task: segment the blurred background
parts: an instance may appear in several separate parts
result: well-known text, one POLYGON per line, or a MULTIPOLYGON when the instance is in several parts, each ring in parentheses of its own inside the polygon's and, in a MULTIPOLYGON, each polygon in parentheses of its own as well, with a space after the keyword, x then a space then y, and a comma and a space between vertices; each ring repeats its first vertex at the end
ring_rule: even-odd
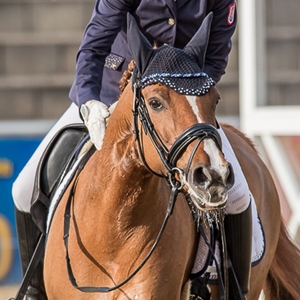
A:
MULTIPOLYGON (((70 104, 68 94, 74 75, 76 54, 85 27, 91 15, 95 0, 0 0, 0 191, 0 299, 12 296, 21 280, 21 272, 15 228, 13 203, 11 195, 11 184, 45 134, 70 104)), ((218 108, 218 119, 238 127, 254 140, 259 152, 271 171, 280 195, 284 220, 292 237, 300 246, 300 195, 299 191, 300 173, 300 37, 300 0, 238 0, 238 29, 233 38, 233 46, 226 75, 222 79, 218 86, 223 98, 218 108)))

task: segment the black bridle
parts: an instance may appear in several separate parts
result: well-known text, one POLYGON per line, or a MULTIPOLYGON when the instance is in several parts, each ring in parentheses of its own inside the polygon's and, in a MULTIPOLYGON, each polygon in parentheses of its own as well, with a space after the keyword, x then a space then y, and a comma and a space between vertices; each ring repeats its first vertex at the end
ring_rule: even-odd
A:
POLYGON ((80 168, 77 173, 67 201, 64 217, 64 242, 66 253, 66 260, 69 279, 73 287, 83 292, 95 293, 96 292, 107 293, 120 288, 135 276, 141 269, 149 259, 156 247, 161 237, 170 216, 171 216, 178 193, 182 190, 183 184, 182 179, 184 174, 188 174, 191 163, 195 153, 201 142, 206 138, 213 138, 220 150, 222 146, 219 134, 216 128, 209 124, 196 124, 186 129, 177 139, 169 151, 161 140, 151 120, 143 96, 142 98, 141 88, 134 84, 134 102, 133 106, 134 126, 134 131, 139 150, 140 156, 146 168, 152 173, 158 176, 165 177, 170 185, 171 191, 168 206, 164 220, 159 232, 152 246, 147 255, 137 268, 122 282, 112 287, 108 287, 78 286, 71 267, 68 246, 71 212, 71 208, 76 188, 76 183, 81 170, 80 168), (167 177, 161 170, 160 174, 152 170, 147 163, 143 152, 138 123, 138 119, 141 121, 144 132, 149 136, 167 171, 167 177), (187 166, 185 173, 176 166, 178 160, 189 144, 196 140, 198 139, 194 147, 187 166), (178 172, 180 180, 175 179, 175 172, 178 172))
MULTIPOLYGON (((216 128, 210 124, 202 123, 198 123, 191 126, 181 133, 169 150, 165 146, 155 128, 152 122, 144 99, 142 95, 142 88, 135 83, 133 86, 134 90, 133 112, 134 116, 134 131, 141 159, 149 171, 156 175, 166 178, 171 188, 171 194, 168 207, 164 221, 158 236, 150 252, 152 252, 157 244, 169 217, 171 216, 178 193, 182 191, 188 200, 190 198, 182 188, 186 181, 194 155, 199 146, 204 139, 208 138, 212 138, 222 153, 222 143, 221 138, 216 128), (162 172, 158 173, 152 170, 147 163, 143 151, 138 124, 138 118, 140 121, 144 131, 149 137, 167 171, 167 177, 162 172), (181 170, 176 166, 179 158, 189 145, 197 139, 188 161, 185 171, 181 170), (175 177, 176 171, 178 173, 180 182, 175 177)), ((243 295, 233 269, 229 258, 227 254, 227 250, 224 226, 224 210, 220 210, 216 209, 216 226, 220 230, 223 258, 224 283, 221 277, 221 272, 214 254, 214 252, 202 228, 198 223, 198 228, 208 247, 212 256, 216 263, 216 267, 219 278, 219 287, 220 299, 228 300, 228 286, 229 282, 228 275, 228 267, 234 275, 234 282, 238 299, 246 299, 243 295)), ((188 201, 190 206, 194 205, 188 201)), ((142 265, 147 261, 143 261, 142 265)), ((207 274, 206 277, 208 281, 207 274)))
POLYGON ((171 177, 173 181, 168 183, 173 184, 174 173, 178 172, 183 174, 183 171, 178 169, 176 166, 178 160, 189 144, 191 144, 194 140, 198 139, 188 163, 185 173, 187 175, 194 155, 201 142, 206 138, 210 138, 213 139, 220 150, 222 149, 222 143, 221 138, 216 128, 210 124, 200 123, 195 124, 185 130, 176 140, 169 151, 162 141, 153 124, 150 118, 148 110, 141 92, 142 88, 135 83, 134 88, 133 114, 134 116, 134 131, 141 159, 149 171, 158 176, 167 177, 169 181, 171 177), (144 131, 149 137, 167 171, 167 176, 164 176, 162 171, 158 173, 152 170, 147 163, 143 152, 138 124, 138 119, 140 120, 144 131))

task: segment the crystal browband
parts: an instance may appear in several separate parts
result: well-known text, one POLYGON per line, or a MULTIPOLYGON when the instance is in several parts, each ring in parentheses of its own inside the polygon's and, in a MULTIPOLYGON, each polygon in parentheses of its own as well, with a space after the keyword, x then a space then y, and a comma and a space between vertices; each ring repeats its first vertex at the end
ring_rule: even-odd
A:
POLYGON ((141 79, 142 85, 144 87, 152 84, 161 83, 171 88, 175 91, 181 94, 190 95, 204 95, 210 90, 211 86, 215 86, 215 81, 211 78, 204 72, 189 74, 185 74, 157 73, 146 76, 141 79), (199 83, 199 88, 188 88, 178 87, 178 81, 183 80, 201 80, 202 78, 203 82, 199 83))
POLYGON ((209 78, 209 76, 205 73, 204 72, 196 73, 190 74, 192 73, 187 74, 175 73, 176 74, 167 73, 163 72, 165 73, 157 73, 146 76, 140 80, 143 82, 149 79, 155 78, 158 77, 180 77, 184 78, 193 77, 204 77, 209 78))

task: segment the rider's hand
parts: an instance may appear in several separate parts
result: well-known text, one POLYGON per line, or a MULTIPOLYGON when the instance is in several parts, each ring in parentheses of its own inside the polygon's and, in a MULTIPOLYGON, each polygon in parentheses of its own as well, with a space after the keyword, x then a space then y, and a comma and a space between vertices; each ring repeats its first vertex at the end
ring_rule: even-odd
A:
POLYGON ((80 106, 80 112, 85 124, 88 129, 90 135, 91 141, 95 144, 96 149, 100 150, 102 146, 104 136, 106 128, 107 119, 109 118, 110 114, 108 107, 103 103, 97 100, 91 100, 80 106))

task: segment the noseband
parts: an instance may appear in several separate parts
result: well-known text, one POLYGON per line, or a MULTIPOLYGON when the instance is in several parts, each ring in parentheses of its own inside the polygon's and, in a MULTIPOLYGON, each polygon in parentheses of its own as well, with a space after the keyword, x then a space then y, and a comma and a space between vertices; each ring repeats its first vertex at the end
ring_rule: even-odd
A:
MULTIPOLYGON (((141 92, 141 88, 134 84, 134 99, 133 103, 134 125, 134 131, 139 150, 140 155, 144 165, 146 166, 149 171, 156 175, 167 178, 171 185, 173 185, 175 181, 174 174, 179 171, 179 175, 183 174, 187 175, 189 171, 192 160, 197 149, 202 141, 206 138, 210 138, 214 140, 218 148, 222 151, 222 143, 221 138, 216 128, 210 124, 202 123, 198 123, 188 128, 183 132, 179 136, 169 150, 167 148, 161 140, 151 120, 143 97, 141 92), (167 176, 163 175, 162 170, 160 174, 152 170, 147 163, 144 154, 141 143, 138 125, 138 117, 142 124, 145 134, 147 134, 151 140, 159 156, 167 171, 167 176), (185 172, 184 172, 176 167, 178 160, 187 147, 194 141, 198 139, 198 140, 194 147, 194 148, 188 162, 185 172)), ((180 186, 183 183, 177 182, 180 186)))

